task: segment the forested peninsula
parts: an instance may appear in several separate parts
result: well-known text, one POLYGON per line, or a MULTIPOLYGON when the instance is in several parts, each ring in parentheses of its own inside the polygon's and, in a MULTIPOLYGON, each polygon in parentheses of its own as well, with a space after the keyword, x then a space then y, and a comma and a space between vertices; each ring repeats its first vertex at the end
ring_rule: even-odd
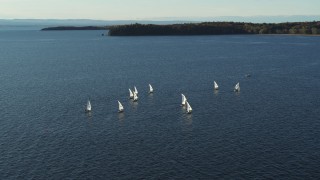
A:
POLYGON ((55 31, 70 30, 106 30, 110 27, 106 26, 57 26, 55 27, 51 27, 40 29, 43 31, 52 31, 57 30, 55 31))
POLYGON ((113 36, 143 36, 166 35, 222 35, 245 34, 291 34, 314 35, 320 35, 320 21, 314 21, 312 22, 298 22, 276 23, 255 23, 233 22, 212 22, 192 23, 178 24, 166 25, 144 24, 137 24, 109 26, 109 30, 108 35, 113 36))

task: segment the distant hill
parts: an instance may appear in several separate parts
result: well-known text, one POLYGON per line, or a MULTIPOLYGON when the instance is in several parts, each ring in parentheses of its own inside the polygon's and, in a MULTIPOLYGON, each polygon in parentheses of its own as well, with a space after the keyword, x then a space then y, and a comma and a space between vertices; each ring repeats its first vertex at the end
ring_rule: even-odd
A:
MULTIPOLYGON (((157 18, 153 18, 153 21, 170 21, 179 19, 180 21, 199 22, 214 22, 212 21, 219 22, 232 22, 263 23, 274 23, 295 22, 303 22, 320 21, 320 15, 290 15, 284 16, 286 15, 270 16, 266 16, 260 15, 262 16, 226 16, 206 17, 173 17, 157 18)), ((149 23, 152 24, 154 23, 149 23)))
POLYGON ((164 17, 141 20, 102 20, 80 19, 0 19, 0 30, 7 29, 7 30, 16 29, 28 29, 39 30, 43 28, 49 27, 64 26, 106 26, 115 25, 136 24, 134 23, 145 24, 165 25, 174 24, 194 23, 207 22, 213 22, 211 21, 220 22, 232 22, 271 23, 295 22, 316 21, 320 21, 320 15, 309 16, 299 15, 293 16, 229 16, 207 17, 164 17))
POLYGON ((232 22, 213 22, 191 23, 180 24, 166 25, 144 24, 134 24, 126 25, 110 26, 108 34, 111 36, 136 36, 159 35, 213 35, 236 34, 301 34, 316 35, 320 34, 320 22, 313 21, 315 22, 304 22, 282 23, 254 23, 232 22))
POLYGON ((158 21, 152 21, 144 20, 146 21, 126 20, 118 20, 114 21, 110 20, 99 20, 79 19, 0 19, 0 30, 6 29, 9 30, 20 29, 24 29, 39 30, 47 27, 68 26, 77 26, 81 27, 86 26, 99 26, 120 25, 136 23, 149 24, 151 23, 154 24, 168 24, 181 23, 194 22, 192 21, 174 21, 170 20, 158 21))

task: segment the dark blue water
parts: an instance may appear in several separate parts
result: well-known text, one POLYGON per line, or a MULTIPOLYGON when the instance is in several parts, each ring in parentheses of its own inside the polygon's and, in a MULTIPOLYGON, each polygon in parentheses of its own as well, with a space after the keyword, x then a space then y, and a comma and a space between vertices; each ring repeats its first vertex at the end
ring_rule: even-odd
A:
POLYGON ((0 179, 256 179, 315 179, 320 177, 320 100, 319 96, 320 82, 320 37, 301 36, 188 36, 142 37, 109 37, 101 36, 101 31, 42 32, 30 31, 0 31, 0 179), (188 116, 185 109, 181 107, 181 93, 185 93, 194 111, 188 116), (139 99, 138 103, 132 103, 128 98, 128 88, 138 87, 139 99), (89 97, 94 111, 89 115, 84 113, 84 107, 89 97), (117 99, 123 103, 125 110, 123 114, 117 114, 117 99), (240 81, 241 93, 233 93, 233 86, 240 81), (213 80, 219 83, 220 89, 217 93, 213 91, 213 80), (148 86, 150 82, 155 90, 154 95, 148 95, 148 86), (250 79, 244 76, 251 73, 250 79))

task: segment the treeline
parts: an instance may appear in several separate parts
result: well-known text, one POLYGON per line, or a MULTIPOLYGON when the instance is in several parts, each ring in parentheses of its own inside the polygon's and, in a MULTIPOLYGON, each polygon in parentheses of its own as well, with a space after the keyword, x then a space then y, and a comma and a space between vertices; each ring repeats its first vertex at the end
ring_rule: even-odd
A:
POLYGON ((197 23, 179 24, 165 25, 143 24, 134 24, 126 25, 110 26, 108 34, 111 36, 133 36, 156 35, 216 35, 239 34, 304 34, 315 35, 320 34, 320 22, 313 21, 315 22, 305 22, 283 23, 253 23, 231 22, 209 22, 197 23))
POLYGON ((58 26, 56 27, 51 27, 40 29, 43 31, 50 31, 55 30, 59 31, 66 30, 107 30, 108 28, 108 26, 58 26))

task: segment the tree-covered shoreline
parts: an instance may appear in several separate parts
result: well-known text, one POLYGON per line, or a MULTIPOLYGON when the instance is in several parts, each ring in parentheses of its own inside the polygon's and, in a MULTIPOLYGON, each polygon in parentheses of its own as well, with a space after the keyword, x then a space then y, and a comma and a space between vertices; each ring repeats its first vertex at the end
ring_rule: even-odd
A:
POLYGON ((137 24, 110 26, 108 34, 111 36, 144 36, 167 35, 220 35, 243 34, 292 34, 315 35, 320 35, 320 21, 314 21, 312 22, 299 22, 277 23, 255 23, 233 22, 212 22, 192 23, 178 24, 166 25, 144 24, 137 24))

